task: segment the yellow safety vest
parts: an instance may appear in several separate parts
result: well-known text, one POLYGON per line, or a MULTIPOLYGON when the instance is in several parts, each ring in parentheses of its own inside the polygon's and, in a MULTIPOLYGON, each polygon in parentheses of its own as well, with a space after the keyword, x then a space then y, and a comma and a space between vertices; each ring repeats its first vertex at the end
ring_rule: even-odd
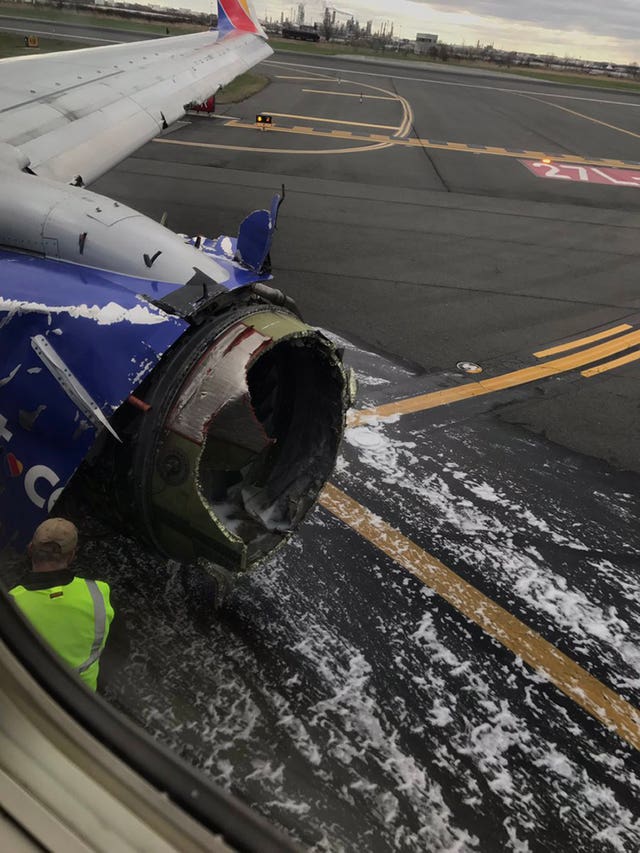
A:
POLYGON ((10 591, 16 604, 38 632, 67 664, 79 674, 82 679, 91 689, 96 690, 99 668, 99 657, 106 643, 110 625, 114 615, 110 602, 110 590, 107 583, 75 577, 69 584, 43 589, 30 590, 18 585, 10 591))

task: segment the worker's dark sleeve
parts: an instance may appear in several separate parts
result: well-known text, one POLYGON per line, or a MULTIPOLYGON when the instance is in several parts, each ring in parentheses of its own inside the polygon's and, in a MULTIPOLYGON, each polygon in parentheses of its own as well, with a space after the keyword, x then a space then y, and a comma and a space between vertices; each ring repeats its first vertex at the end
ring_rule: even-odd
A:
POLYGON ((110 683, 114 683, 117 679, 129 657, 130 651, 130 641, 124 614, 118 604, 118 600, 111 588, 110 595, 110 600, 115 614, 110 626, 107 642, 100 658, 99 691, 103 692, 110 683))

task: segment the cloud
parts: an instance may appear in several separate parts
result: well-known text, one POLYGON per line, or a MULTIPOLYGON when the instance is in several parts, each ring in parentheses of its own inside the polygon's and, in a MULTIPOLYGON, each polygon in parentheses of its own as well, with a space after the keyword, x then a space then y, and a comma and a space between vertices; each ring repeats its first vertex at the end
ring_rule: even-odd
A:
POLYGON ((640 2, 636 0, 617 0, 606 5, 599 0, 409 0, 415 6, 427 6, 430 10, 450 14, 469 14, 483 18, 490 18, 508 25, 526 24, 560 33, 567 31, 582 32, 595 37, 608 37, 620 40, 637 42, 640 29, 640 2))

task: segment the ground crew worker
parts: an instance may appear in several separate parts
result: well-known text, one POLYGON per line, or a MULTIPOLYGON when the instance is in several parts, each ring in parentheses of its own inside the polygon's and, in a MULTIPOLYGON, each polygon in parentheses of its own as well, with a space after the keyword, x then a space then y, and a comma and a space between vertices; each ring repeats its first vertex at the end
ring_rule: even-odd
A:
POLYGON ((75 557, 77 545, 77 529, 70 521, 60 518, 51 518, 42 523, 36 530, 28 549, 33 569, 23 583, 10 591, 16 604, 34 627, 54 650, 80 677, 93 690, 97 689, 100 655, 105 645, 114 613, 110 603, 110 590, 107 583, 76 577, 70 567, 75 557))

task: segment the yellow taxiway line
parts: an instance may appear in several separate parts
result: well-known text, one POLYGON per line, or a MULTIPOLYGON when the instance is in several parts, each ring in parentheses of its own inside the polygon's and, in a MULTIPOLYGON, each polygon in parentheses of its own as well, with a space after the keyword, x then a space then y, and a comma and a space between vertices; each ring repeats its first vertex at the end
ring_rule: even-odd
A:
POLYGON ((369 409, 350 412, 349 425, 354 426, 365 423, 372 418, 382 418, 419 412, 451 403, 482 396, 574 370, 636 346, 640 344, 640 331, 635 331, 612 340, 567 356, 505 374, 397 401, 369 409))
POLYGON ((622 324, 601 332, 540 351, 533 354, 536 358, 543 358, 563 352, 570 351, 595 342, 601 340, 617 335, 632 328, 630 324, 622 324))
POLYGON ((621 366, 631 363, 640 359, 640 351, 636 351, 620 358, 607 362, 606 363, 581 372, 582 377, 589 378, 595 376, 621 366))
MULTIPOLYGON (((484 156, 495 156, 523 160, 549 160, 557 164, 567 163, 603 167, 623 168, 640 172, 640 163, 615 159, 593 158, 570 154, 550 154, 546 152, 529 150, 510 150, 492 146, 476 146, 463 143, 449 142, 438 142, 426 139, 414 138, 402 138, 401 135, 409 132, 412 120, 411 114, 407 114, 400 127, 393 136, 385 136, 378 134, 353 134, 351 138, 356 142, 370 143, 374 140, 386 142, 390 145, 465 153, 484 156)), ((220 145, 209 143, 184 142, 167 138, 155 138, 154 142, 206 148, 222 148, 228 150, 263 150, 247 146, 220 145)), ((256 124, 232 120, 226 123, 227 127, 257 131, 256 124)), ((269 133, 292 134, 303 133, 299 128, 270 126, 269 133)), ((333 133, 310 128, 303 130, 305 134, 323 138, 333 138, 333 133)), ((351 149, 343 149, 339 153, 356 153, 364 149, 355 147, 351 149)), ((329 149, 305 152, 308 153, 338 153, 329 149)), ((272 149, 273 153, 292 153, 287 149, 272 149)))
MULTIPOLYGON (((368 139, 369 145, 342 148, 300 149, 276 148, 209 143, 192 142, 165 138, 154 138, 153 143, 166 144, 205 149, 211 149, 231 151, 239 151, 256 154, 268 153, 279 155, 336 155, 369 152, 391 147, 394 142, 383 136, 380 142, 375 142, 373 137, 368 139)), ((315 135, 309 130, 299 130, 300 135, 315 135)), ((273 133, 276 129, 271 127, 267 133, 273 133)), ((332 134, 324 134, 330 138, 337 138, 332 134)), ((352 134, 349 138, 357 140, 352 134)))
MULTIPOLYGON (((376 129, 397 130, 397 126, 350 121, 340 120, 328 118, 324 118, 313 116, 285 114, 266 111, 272 116, 282 118, 287 118, 297 120, 309 121, 333 124, 372 128, 376 129)), ((238 126, 236 123, 232 126, 238 126)))
POLYGON ((455 609, 536 671, 542 674, 557 688, 598 721, 636 749, 640 749, 640 711, 601 682, 516 617, 490 599, 434 557, 333 485, 328 483, 321 494, 320 502, 323 507, 452 605, 455 609))
MULTIPOLYGON (((541 159, 551 158, 554 162, 570 164, 574 163, 587 165, 640 170, 640 163, 609 158, 598 158, 567 154, 550 155, 545 152, 517 151, 491 146, 473 146, 455 147, 450 143, 435 143, 428 140, 414 140, 426 148, 460 150, 469 153, 482 153, 495 156, 518 157, 541 159)), ((404 78, 421 82, 475 89, 488 90, 518 96, 523 96, 540 102, 547 106, 554 106, 568 113, 635 138, 640 138, 640 134, 550 102, 549 98, 636 107, 640 105, 625 102, 541 92, 530 93, 523 90, 431 79, 423 81, 418 78, 404 78)), ((327 82, 372 88, 377 88, 370 85, 362 84, 348 77, 341 80, 332 75, 313 74, 309 72, 307 77, 298 76, 278 75, 277 79, 284 79, 304 81, 323 80, 327 82)), ((381 89, 393 100, 404 100, 405 109, 410 106, 402 97, 381 89)), ((357 94, 327 91, 318 93, 358 97, 357 94)), ((395 137, 405 137, 412 126, 408 124, 403 126, 403 133, 394 134, 395 137)), ((288 67, 289 63, 269 61, 273 65, 288 67)), ((364 73, 346 69, 345 73, 362 74, 364 73)), ((367 76, 385 76, 380 73, 367 76)), ((315 90, 303 90, 311 92, 315 90)))
MULTIPOLYGON (((398 101, 398 97, 386 96, 379 96, 357 93, 340 92, 328 90, 302 89, 302 93, 307 93, 327 95, 340 97, 361 98, 364 100, 375 100, 398 101)), ((354 85, 356 84, 349 83, 349 85, 354 85)))
POLYGON ((634 132, 629 130, 595 118, 555 103, 549 102, 541 98, 534 97, 529 94, 528 98, 548 106, 553 107, 569 114, 618 132, 635 138, 640 140, 640 134, 634 132))

